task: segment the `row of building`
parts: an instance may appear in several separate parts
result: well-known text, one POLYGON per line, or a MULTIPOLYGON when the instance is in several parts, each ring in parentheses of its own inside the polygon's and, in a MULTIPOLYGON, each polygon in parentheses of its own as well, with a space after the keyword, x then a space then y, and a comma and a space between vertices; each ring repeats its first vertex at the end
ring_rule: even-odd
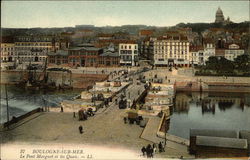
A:
POLYGON ((72 47, 69 46, 69 42, 58 39, 54 37, 48 36, 42 36, 37 37, 31 36, 23 36, 21 37, 16 37, 14 41, 4 39, 3 43, 1 43, 1 62, 11 62, 21 64, 21 63, 28 64, 32 63, 39 64, 43 64, 48 57, 48 65, 60 65, 72 67, 93 67, 112 66, 127 65, 134 66, 138 64, 139 56, 138 48, 138 44, 133 41, 128 40, 124 40, 117 44, 119 49, 117 50, 112 42, 109 43, 108 47, 98 47, 94 44, 86 43, 88 44, 82 44, 72 47))
POLYGON ((208 40, 203 43, 203 45, 199 45, 193 46, 188 40, 188 38, 180 34, 174 35, 168 35, 155 38, 150 38, 144 41, 142 47, 142 53, 147 59, 151 60, 151 63, 156 66, 186 66, 205 65, 209 57, 214 56, 220 57, 224 57, 232 62, 238 56, 244 54, 244 49, 238 44, 233 43, 229 44, 226 44, 224 48, 217 49, 216 46, 213 42, 208 40))
POLYGON ((144 38, 142 41, 128 40, 103 40, 108 42, 104 44, 102 39, 101 43, 88 43, 75 46, 70 46, 68 41, 50 36, 41 36, 37 37, 33 36, 28 36, 16 37, 14 42, 5 42, 1 43, 1 62, 30 63, 44 63, 47 58, 49 65, 60 65, 72 67, 91 67, 118 66, 122 65, 133 66, 137 66, 140 59, 148 60, 153 66, 183 66, 204 65, 210 56, 217 56, 224 57, 232 62, 237 56, 244 54, 244 49, 238 44, 234 43, 224 44, 224 48, 217 48, 214 42, 208 39, 205 39, 202 45, 192 45, 186 35, 184 34, 173 32, 175 33, 166 33, 165 35, 156 37, 152 36, 144 38))

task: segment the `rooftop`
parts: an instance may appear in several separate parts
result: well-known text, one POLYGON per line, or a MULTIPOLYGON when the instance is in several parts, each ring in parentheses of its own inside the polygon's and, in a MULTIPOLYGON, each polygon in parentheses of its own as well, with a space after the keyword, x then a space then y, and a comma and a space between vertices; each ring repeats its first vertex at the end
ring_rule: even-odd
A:
POLYGON ((200 50, 204 50, 204 47, 202 46, 190 46, 190 51, 193 52, 191 51, 196 52, 200 50))
POLYGON ((15 39, 16 42, 51 42, 56 39, 56 38, 52 36, 40 35, 38 36, 16 36, 15 39))
POLYGON ((113 37, 115 35, 111 34, 100 33, 99 35, 98 33, 98 37, 113 37))
POLYGON ((235 138, 239 137, 238 136, 236 131, 232 130, 217 130, 201 129, 190 129, 190 135, 191 137, 196 136, 205 136, 220 137, 235 138))
POLYGON ((196 145, 207 146, 218 147, 229 148, 246 149, 247 149, 247 140, 245 139, 229 138, 215 137, 201 136, 197 136, 196 139, 196 145))
POLYGON ((224 56, 225 54, 225 49, 216 49, 215 52, 215 56, 224 56))
POLYGON ((48 55, 51 56, 68 56, 68 50, 58 50, 55 52, 48 52, 48 55))
POLYGON ((3 38, 2 36, 1 43, 14 43, 14 37, 10 36, 4 36, 3 38))
POLYGON ((82 50, 93 51, 97 51, 101 50, 101 48, 91 47, 75 47, 68 49, 71 51, 78 51, 82 50))
POLYGON ((165 36, 161 36, 156 39, 159 40, 177 40, 184 41, 188 41, 188 40, 187 36, 179 35, 169 35, 169 34, 165 36))
POLYGON ((106 51, 102 54, 99 56, 106 56, 115 57, 119 57, 119 53, 118 52, 114 52, 107 50, 109 51, 106 51))
POLYGON ((153 31, 151 30, 140 30, 139 33, 141 36, 149 36, 153 34, 153 31))

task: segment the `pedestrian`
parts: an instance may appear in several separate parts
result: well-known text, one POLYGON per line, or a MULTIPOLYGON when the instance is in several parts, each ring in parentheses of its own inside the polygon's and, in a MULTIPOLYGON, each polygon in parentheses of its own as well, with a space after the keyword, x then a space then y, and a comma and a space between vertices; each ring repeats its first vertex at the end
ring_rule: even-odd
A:
POLYGON ((162 146, 163 148, 161 141, 158 146, 160 154, 162 151, 162 146))
POLYGON ((80 134, 84 133, 83 132, 83 128, 80 124, 79 129, 80 134))
POLYGON ((147 158, 150 158, 151 156, 151 148, 152 148, 150 144, 148 144, 148 146, 146 148, 147 158))
POLYGON ((153 151, 154 153, 152 146, 150 149, 150 157, 153 158, 153 151))
POLYGON ((76 116, 75 112, 73 112, 73 118, 77 117, 76 116))
POLYGON ((63 112, 63 107, 61 105, 61 112, 63 112))
POLYGON ((153 144, 153 151, 155 155, 157 148, 156 150, 156 146, 157 145, 153 144))
POLYGON ((124 124, 128 123, 127 122, 127 118, 125 117, 122 119, 124 120, 124 124))
POLYGON ((135 110, 136 108, 136 102, 134 98, 132 105, 135 110))
MULTIPOLYGON (((162 145, 162 152, 165 152, 165 145, 162 145)), ((164 143, 163 141, 162 144, 164 143)))
POLYGON ((147 149, 143 146, 141 150, 143 155, 144 156, 145 156, 146 150, 147 149))
POLYGON ((106 98, 105 105, 107 108, 109 103, 109 102, 106 98))

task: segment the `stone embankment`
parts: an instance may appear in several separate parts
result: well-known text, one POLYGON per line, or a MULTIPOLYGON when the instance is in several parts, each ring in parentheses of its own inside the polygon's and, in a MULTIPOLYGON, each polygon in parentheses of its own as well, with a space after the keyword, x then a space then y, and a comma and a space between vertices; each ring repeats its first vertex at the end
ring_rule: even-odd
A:
MULTIPOLYGON (((88 88, 86 87, 91 86, 96 82, 98 82, 106 80, 108 77, 108 75, 104 74, 84 74, 76 73, 60 72, 51 71, 46 73, 48 73, 48 82, 55 82, 56 86, 63 85, 61 84, 66 84, 72 86, 74 87, 72 88, 88 88)), ((16 84, 21 81, 23 80, 27 80, 28 78, 28 74, 30 74, 26 71, 1 71, 1 84, 16 84)), ((33 77, 35 77, 35 79, 39 80, 43 79, 43 75, 42 72, 32 72, 33 77)))
POLYGON ((200 91, 201 88, 203 90, 201 91, 223 92, 250 92, 250 77, 239 77, 211 76, 196 76, 194 75, 194 71, 191 69, 173 69, 173 71, 170 71, 166 68, 157 68, 159 69, 152 70, 144 74, 146 80, 151 81, 160 81, 167 84, 175 84, 177 91, 200 91))

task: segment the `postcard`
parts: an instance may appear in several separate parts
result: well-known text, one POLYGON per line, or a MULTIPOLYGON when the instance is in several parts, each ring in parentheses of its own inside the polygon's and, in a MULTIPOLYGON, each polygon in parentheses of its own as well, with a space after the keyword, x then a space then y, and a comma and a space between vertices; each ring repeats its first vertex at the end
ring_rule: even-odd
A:
POLYGON ((73 160, 96 159, 197 159, 220 158, 225 159, 232 158, 249 159, 250 149, 250 50, 249 15, 249 1, 107 1, 14 1, 2 0, 1 5, 1 113, 0 133, 1 137, 0 160, 73 160))

